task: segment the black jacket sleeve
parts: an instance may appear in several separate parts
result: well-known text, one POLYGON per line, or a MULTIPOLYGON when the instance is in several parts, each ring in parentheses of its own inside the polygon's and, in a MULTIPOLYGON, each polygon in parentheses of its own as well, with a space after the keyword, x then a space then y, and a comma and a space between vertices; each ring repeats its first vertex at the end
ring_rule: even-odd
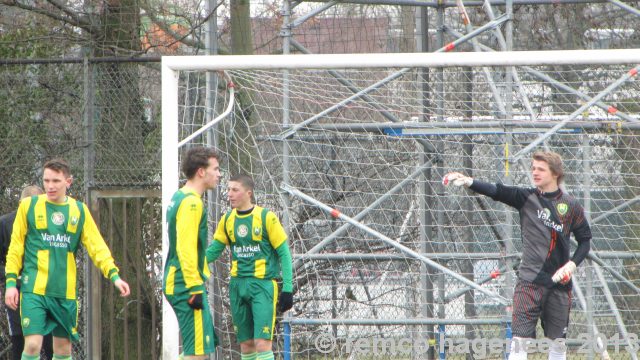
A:
POLYGON ((493 184, 474 179, 470 189, 476 192, 490 197, 494 200, 499 201, 520 210, 530 193, 527 189, 511 186, 507 186, 499 183, 493 184))
POLYGON ((575 222, 572 231, 578 244, 578 246, 575 251, 573 255, 572 260, 578 266, 587 256, 590 250, 590 241, 592 237, 590 227, 584 215, 584 211, 581 209, 576 215, 578 217, 575 222))

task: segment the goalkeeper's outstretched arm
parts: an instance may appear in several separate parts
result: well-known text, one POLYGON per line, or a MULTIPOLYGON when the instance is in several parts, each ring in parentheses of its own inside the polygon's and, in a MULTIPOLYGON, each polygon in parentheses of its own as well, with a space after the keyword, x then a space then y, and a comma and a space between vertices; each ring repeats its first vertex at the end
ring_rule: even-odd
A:
POLYGON ((444 176, 442 183, 446 186, 450 185, 459 186, 463 186, 469 188, 475 192, 494 198, 497 194, 497 186, 494 184, 484 182, 476 180, 461 173, 457 172, 450 172, 444 176))
POLYGON ((521 209, 530 193, 527 189, 514 186, 509 186, 501 184, 495 184, 482 181, 469 177, 458 172, 452 172, 445 175, 443 179, 443 184, 445 185, 464 186, 475 192, 489 197, 497 201, 504 203, 517 209, 521 209))

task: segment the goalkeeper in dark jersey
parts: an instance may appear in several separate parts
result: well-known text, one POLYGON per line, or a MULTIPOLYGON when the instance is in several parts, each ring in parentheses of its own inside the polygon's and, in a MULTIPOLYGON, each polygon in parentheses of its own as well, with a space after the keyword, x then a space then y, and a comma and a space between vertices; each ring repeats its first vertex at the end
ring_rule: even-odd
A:
POLYGON ((232 257, 230 274, 231 278, 229 292, 233 324, 241 350, 241 360, 273 360, 272 340, 277 308, 282 313, 292 308, 293 303, 292 288, 292 262, 287 240, 287 236, 275 213, 254 204, 253 197, 254 183, 252 178, 246 175, 239 175, 230 178, 228 186, 228 197, 232 210, 221 219, 216 229, 214 240, 209 247, 206 255, 209 262, 215 261, 226 247, 230 246, 232 257), (279 294, 277 281, 282 275, 282 292, 279 294))
POLYGON ((550 360, 566 360, 566 348, 564 344, 569 320, 572 287, 571 278, 576 268, 586 257, 590 249, 591 232, 582 207, 576 200, 559 187, 564 174, 561 157, 554 152, 535 152, 533 156, 531 169, 534 188, 523 188, 482 182, 455 172, 447 174, 442 181, 446 185, 451 184, 465 187, 515 208, 519 211, 523 247, 517 282, 514 290, 512 324, 513 337, 509 360, 522 360, 527 358, 525 342, 536 337, 536 326, 539 318, 546 337, 552 340, 548 356, 550 360), (575 252, 570 256, 570 233, 573 233, 578 243, 575 252))
POLYGON ((202 201, 202 197, 206 190, 215 188, 221 175, 218 160, 218 156, 212 148, 196 147, 187 151, 182 158, 182 170, 187 179, 186 184, 175 193, 167 210, 167 217, 169 237, 169 250, 165 265, 163 283, 163 292, 176 314, 182 339, 182 350, 181 358, 190 359, 207 359, 209 353, 214 353, 217 341, 209 308, 205 282, 210 274, 205 255, 208 239, 207 213, 202 201))
POLYGON ((86 205, 70 197, 66 193, 72 182, 69 165, 65 161, 57 159, 45 162, 43 174, 44 195, 34 196, 25 199, 20 202, 13 228, 6 266, 6 287, 5 302, 8 307, 15 310, 20 300, 22 329, 25 339, 22 360, 38 359, 44 335, 53 333, 54 359, 63 360, 71 359, 71 341, 78 341, 77 324, 78 307, 76 298, 77 286, 76 254, 80 244, 84 245, 89 256, 105 277, 111 280, 122 296, 128 296, 130 292, 128 284, 119 277, 118 269, 86 205), (21 278, 21 288, 19 293, 16 287, 19 274, 21 278))

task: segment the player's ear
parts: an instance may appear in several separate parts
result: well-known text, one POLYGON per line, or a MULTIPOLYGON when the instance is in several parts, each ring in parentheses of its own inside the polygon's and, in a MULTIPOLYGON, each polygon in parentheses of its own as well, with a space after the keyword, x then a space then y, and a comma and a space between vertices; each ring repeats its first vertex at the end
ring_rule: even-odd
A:
POLYGON ((68 190, 71 186, 73 182, 73 177, 71 174, 66 180, 67 183, 66 186, 68 190))

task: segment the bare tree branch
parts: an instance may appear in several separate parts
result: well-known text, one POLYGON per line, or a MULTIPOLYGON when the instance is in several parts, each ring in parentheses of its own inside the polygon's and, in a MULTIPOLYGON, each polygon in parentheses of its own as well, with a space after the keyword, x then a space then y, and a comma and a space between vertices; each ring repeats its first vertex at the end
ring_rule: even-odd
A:
POLYGON ((86 21, 77 21, 73 18, 67 15, 66 16, 59 14, 53 12, 46 9, 26 4, 18 1, 12 0, 0 0, 0 4, 25 10, 48 17, 52 19, 62 21, 71 25, 79 27, 91 33, 93 33, 95 29, 86 21))
MULTIPOLYGON (((89 20, 80 16, 78 12, 71 9, 66 6, 57 0, 46 0, 51 4, 63 12, 68 16, 74 20, 76 24, 83 24, 84 28, 88 29, 92 26, 89 20)), ((80 26, 82 25, 77 25, 80 26)))

